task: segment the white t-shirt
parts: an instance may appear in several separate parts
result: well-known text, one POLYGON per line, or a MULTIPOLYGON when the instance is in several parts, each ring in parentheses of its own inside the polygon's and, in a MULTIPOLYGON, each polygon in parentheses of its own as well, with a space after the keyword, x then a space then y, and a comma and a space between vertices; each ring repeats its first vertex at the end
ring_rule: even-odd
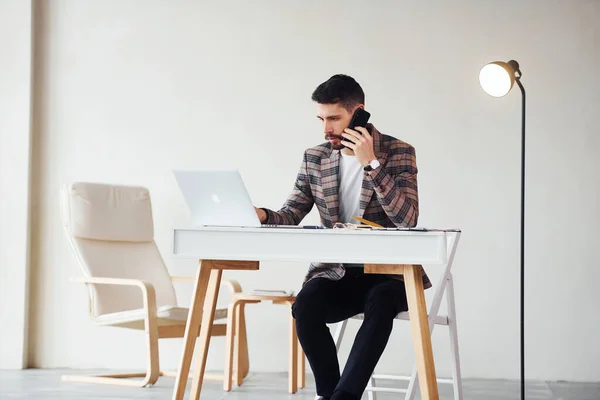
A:
POLYGON ((358 215, 359 209, 359 202, 364 174, 364 170, 358 161, 355 156, 347 155, 341 152, 340 165, 339 203, 339 222, 360 224, 360 222, 351 218, 358 215))

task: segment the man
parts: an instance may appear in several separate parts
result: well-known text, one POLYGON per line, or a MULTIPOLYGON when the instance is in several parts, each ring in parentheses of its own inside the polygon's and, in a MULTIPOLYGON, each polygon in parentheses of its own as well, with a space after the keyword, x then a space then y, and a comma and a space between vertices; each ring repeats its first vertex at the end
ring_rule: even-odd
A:
MULTIPOLYGON (((347 128, 356 109, 365 107, 364 93, 360 85, 351 77, 344 75, 335 75, 315 89, 312 98, 317 107, 317 117, 322 121, 326 142, 305 151, 293 191, 281 209, 277 212, 263 208, 255 208, 260 221, 267 224, 299 224, 315 204, 318 208, 323 226, 330 228, 337 222, 358 223, 353 217, 358 216, 387 227, 416 226, 418 214, 417 171, 414 148, 405 142, 379 132, 372 124, 352 130, 347 128)), ((404 284, 401 276, 370 275, 364 273, 364 265, 321 263, 316 262, 311 264, 308 274, 292 309, 299 339, 314 374, 318 398, 336 400, 360 400, 371 375, 386 346, 396 314, 408 309, 404 284), (341 378, 334 340, 326 324, 341 321, 364 312, 364 320, 355 340, 341 378)), ((429 279, 423 274, 424 286, 431 287, 429 279)), ((331 252, 345 252, 343 248, 332 248, 331 252)))

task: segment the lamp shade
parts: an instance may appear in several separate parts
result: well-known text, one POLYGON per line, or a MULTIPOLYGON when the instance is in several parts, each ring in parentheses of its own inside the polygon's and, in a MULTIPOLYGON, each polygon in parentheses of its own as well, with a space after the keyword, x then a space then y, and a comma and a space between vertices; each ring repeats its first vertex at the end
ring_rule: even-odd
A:
POLYGON ((480 85, 486 93, 494 97, 502 97, 509 93, 515 81, 515 70, 509 63, 503 62, 491 62, 482 67, 479 76, 480 85))

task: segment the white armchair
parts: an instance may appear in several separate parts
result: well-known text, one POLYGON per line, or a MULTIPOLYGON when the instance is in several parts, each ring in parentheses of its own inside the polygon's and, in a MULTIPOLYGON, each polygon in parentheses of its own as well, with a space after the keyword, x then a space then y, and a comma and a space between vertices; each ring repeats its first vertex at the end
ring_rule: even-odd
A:
MULTIPOLYGON (((90 314, 94 323, 100 325, 142 330, 147 350, 147 369, 145 373, 136 373, 84 376, 62 376, 63 380, 134 386, 145 386, 154 384, 160 375, 175 375, 174 372, 161 372, 159 365, 158 340, 162 338, 177 338, 184 337, 188 308, 178 307, 173 280, 194 280, 189 278, 178 278, 170 276, 154 240, 153 218, 149 191, 142 187, 77 182, 62 188, 62 218, 70 245, 84 276, 71 280, 84 283, 89 287, 90 314), (139 380, 122 378, 144 378, 139 380)), ((249 369, 245 324, 242 316, 241 326, 235 334, 239 334, 240 344, 236 350, 241 362, 241 372, 245 376, 249 369)), ((223 336, 227 334, 227 308, 217 309, 214 320, 224 320, 213 324, 211 336, 223 336)), ((233 293, 239 293, 242 289, 236 281, 224 281, 233 293)))

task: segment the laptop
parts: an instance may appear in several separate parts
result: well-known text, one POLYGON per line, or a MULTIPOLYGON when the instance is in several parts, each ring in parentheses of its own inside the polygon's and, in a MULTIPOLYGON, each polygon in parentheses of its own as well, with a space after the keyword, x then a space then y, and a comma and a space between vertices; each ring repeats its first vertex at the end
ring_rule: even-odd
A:
POLYGON ((262 227, 240 173, 236 170, 175 170, 173 173, 192 215, 192 221, 195 226, 260 227, 262 227))

